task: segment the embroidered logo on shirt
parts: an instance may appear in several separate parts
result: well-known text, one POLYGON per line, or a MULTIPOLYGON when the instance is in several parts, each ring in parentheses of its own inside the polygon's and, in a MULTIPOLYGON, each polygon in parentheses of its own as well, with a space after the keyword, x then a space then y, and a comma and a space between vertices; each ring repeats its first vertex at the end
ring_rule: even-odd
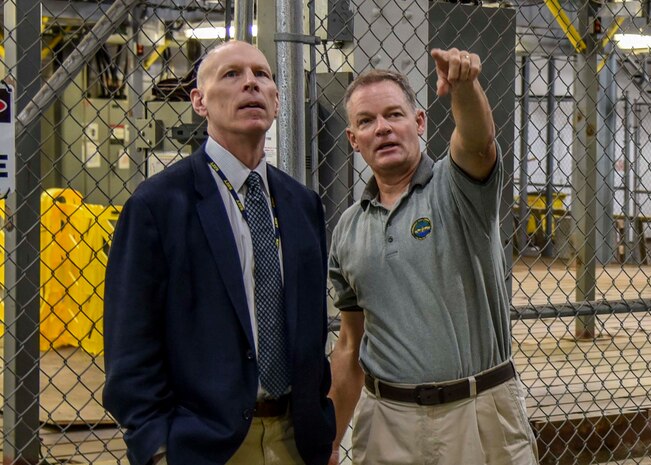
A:
POLYGON ((422 240, 431 233, 432 227, 431 222, 429 218, 419 218, 412 224, 411 231, 412 236, 418 240, 422 240))

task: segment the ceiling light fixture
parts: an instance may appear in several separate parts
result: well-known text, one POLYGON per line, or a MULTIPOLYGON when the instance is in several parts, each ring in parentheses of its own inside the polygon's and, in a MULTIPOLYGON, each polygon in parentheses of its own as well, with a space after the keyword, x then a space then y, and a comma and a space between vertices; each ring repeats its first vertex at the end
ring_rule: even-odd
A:
POLYGON ((651 49, 651 36, 647 35, 635 34, 615 34, 614 40, 617 44, 618 48, 622 50, 632 50, 651 49))
MULTIPOLYGON (((216 39, 226 39, 226 27, 198 26, 199 27, 189 28, 184 31, 186 38, 191 38, 203 40, 216 39)), ((234 39, 235 36, 235 30, 232 25, 229 29, 229 36, 234 39)), ((257 37, 257 26, 252 24, 252 36, 257 37)))

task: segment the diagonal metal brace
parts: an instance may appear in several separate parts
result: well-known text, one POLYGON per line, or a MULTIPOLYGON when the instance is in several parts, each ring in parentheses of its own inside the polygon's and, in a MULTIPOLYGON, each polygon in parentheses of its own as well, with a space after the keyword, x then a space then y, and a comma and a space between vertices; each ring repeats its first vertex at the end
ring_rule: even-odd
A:
POLYGON ((40 89, 33 99, 18 115, 16 119, 16 133, 20 134, 37 116, 46 111, 55 98, 64 91, 84 65, 90 62, 97 51, 125 20, 135 5, 144 0, 116 0, 88 33, 84 37, 79 44, 63 63, 40 89))
MULTIPOLYGON (((626 18, 618 15, 608 29, 604 37, 601 42, 602 49, 605 49, 607 45, 613 38, 615 34, 619 31, 620 27, 624 22, 626 18)), ((598 74, 603 68, 608 58, 612 52, 612 49, 610 52, 606 53, 606 55, 599 63, 597 67, 598 74)))
POLYGON ((587 47, 579 32, 576 29, 560 4, 559 0, 545 0, 545 4, 550 11, 561 28, 575 49, 577 53, 583 53, 587 47))
POLYGON ((274 34, 274 42, 285 42, 300 43, 308 45, 320 45, 321 41, 320 37, 309 35, 300 34, 294 33, 288 33, 278 33, 274 34))

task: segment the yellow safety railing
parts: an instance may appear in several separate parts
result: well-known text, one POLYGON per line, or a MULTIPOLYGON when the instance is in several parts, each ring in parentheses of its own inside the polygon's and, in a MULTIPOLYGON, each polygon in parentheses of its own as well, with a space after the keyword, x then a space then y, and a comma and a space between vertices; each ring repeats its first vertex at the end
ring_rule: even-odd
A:
POLYGON ((6 259, 5 246, 5 229, 6 213, 5 200, 0 198, 0 223, 3 227, 0 227, 0 297, 0 336, 4 335, 5 308, 4 304, 6 296, 5 281, 5 263, 6 259))

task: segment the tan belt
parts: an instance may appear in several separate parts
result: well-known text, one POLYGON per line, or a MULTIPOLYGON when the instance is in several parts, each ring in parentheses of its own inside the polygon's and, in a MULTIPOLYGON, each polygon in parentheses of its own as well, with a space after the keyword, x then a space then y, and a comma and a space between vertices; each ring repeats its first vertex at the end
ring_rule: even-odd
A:
POLYGON ((446 385, 425 384, 410 388, 397 387, 381 381, 368 374, 365 377, 365 387, 377 397, 402 402, 414 403, 422 405, 436 405, 465 399, 497 386, 515 377, 516 373, 513 364, 509 362, 482 373, 473 378, 467 378, 446 385))

